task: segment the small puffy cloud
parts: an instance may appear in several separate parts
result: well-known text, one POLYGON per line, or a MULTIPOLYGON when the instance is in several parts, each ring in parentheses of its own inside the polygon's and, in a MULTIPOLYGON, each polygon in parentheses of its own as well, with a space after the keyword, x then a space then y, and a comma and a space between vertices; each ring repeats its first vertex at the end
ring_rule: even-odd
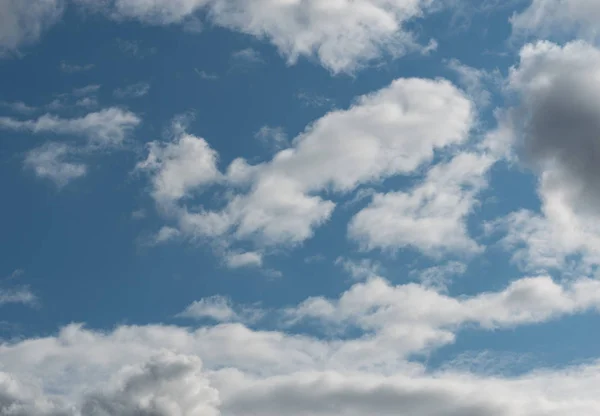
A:
POLYGON ((114 96, 121 99, 130 98, 139 98, 144 96, 148 94, 150 90, 150 84, 143 82, 132 84, 122 88, 117 88, 113 93, 114 96))
POLYGON ((33 2, 27 2, 20 0, 3 0, 0 4, 0 58, 6 57, 15 54, 19 54, 20 48, 35 43, 45 31, 57 22, 61 17, 63 13, 65 5, 65 0, 41 0, 33 2))
POLYGON ((194 71, 201 79, 206 80, 213 81, 219 79, 219 77, 217 74, 209 73, 203 70, 199 70, 198 68, 194 68, 194 71))
POLYGON ((232 253, 227 253, 225 260, 227 267, 234 269, 242 268, 247 267, 258 267, 262 266, 262 254, 258 252, 236 252, 232 253))
POLYGON ((209 318, 219 322, 226 322, 235 321, 238 317, 236 312, 233 309, 230 300, 221 296, 214 296, 212 297, 203 299, 199 301, 196 301, 191 304, 182 312, 177 315, 178 317, 200 319, 205 318, 209 318))
POLYGON ((84 176, 87 172, 87 168, 85 164, 74 162, 69 162, 68 158, 73 152, 73 148, 68 145, 63 143, 49 142, 42 146, 29 151, 25 158, 24 164, 26 168, 33 170, 38 177, 49 179, 60 187, 67 185, 71 181, 84 176))
POLYGON ((11 288, 4 288, 0 287, 0 306, 8 304, 14 304, 33 305, 37 302, 37 298, 35 294, 26 286, 11 288))
POLYGON ((354 280, 365 280, 372 277, 379 276, 384 270, 381 264, 373 260, 369 259, 354 260, 352 259, 342 257, 338 257, 335 262, 335 264, 341 266, 354 280))
POLYGON ((204 186, 212 184, 219 180, 221 175, 217 168, 218 155, 203 138, 198 137, 178 131, 170 142, 161 142, 155 141, 148 144, 148 155, 145 161, 138 163, 136 169, 151 174, 153 187, 152 194, 154 199, 160 204, 164 206, 170 205, 185 197, 188 193, 204 186))
POLYGON ((276 149, 280 149, 289 146, 287 136, 283 128, 279 126, 271 126, 265 125, 260 128, 255 135, 255 138, 265 145, 276 149))
POLYGON ((451 161, 433 166, 427 174, 424 180, 409 191, 375 195, 371 204, 356 214, 350 222, 348 230, 349 236, 367 250, 381 249, 394 251, 401 248, 412 247, 432 256, 437 256, 446 252, 461 253, 471 253, 480 251, 481 247, 470 238, 466 224, 466 218, 472 211, 477 202, 476 197, 483 187, 487 185, 486 174, 495 161, 492 157, 473 153, 458 153, 451 161))
POLYGON ((63 118, 49 114, 43 115, 36 119, 22 121, 8 117, 0 117, 0 129, 30 132, 35 134, 50 133, 85 137, 91 146, 103 147, 120 145, 131 131, 141 123, 141 119, 133 113, 117 107, 111 107, 97 112, 93 112, 79 118, 63 118))
POLYGON ((231 56, 232 61, 236 64, 260 64, 265 62, 262 57, 258 51, 252 48, 245 48, 245 49, 234 51, 231 56))

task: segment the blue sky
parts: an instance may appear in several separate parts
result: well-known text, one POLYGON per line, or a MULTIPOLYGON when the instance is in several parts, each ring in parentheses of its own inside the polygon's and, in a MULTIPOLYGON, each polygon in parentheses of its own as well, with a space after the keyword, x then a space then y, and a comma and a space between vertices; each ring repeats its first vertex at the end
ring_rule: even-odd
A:
POLYGON ((0 211, 0 415, 322 416, 407 415, 539 416, 598 415, 600 367, 597 354, 600 301, 599 157, 600 153, 600 38, 596 29, 600 8, 595 0, 291 0, 0 0, 0 185, 3 195, 0 211))

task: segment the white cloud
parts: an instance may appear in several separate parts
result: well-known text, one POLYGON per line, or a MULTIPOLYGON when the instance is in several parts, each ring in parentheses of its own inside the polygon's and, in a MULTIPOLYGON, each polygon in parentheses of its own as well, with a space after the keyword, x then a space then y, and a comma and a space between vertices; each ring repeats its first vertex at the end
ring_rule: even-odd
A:
POLYGON ((464 64, 454 58, 447 62, 448 68, 457 74, 459 82, 466 90, 474 102, 478 104, 478 107, 483 108, 489 106, 491 99, 491 95, 488 84, 490 81, 494 81, 494 75, 486 70, 474 68, 464 64))
POLYGON ((289 143, 285 131, 282 127, 278 126, 271 126, 265 125, 260 128, 255 135, 256 140, 257 139, 265 145, 272 147, 279 150, 283 148, 288 147, 289 143))
MULTIPOLYGON (((413 354, 451 342, 461 326, 492 329, 540 322, 600 307, 600 282, 584 278, 560 285, 545 276, 517 280, 502 291, 461 298, 453 298, 414 284, 394 286, 382 278, 373 278, 353 286, 338 299, 313 298, 287 312, 298 318, 310 317, 345 328, 359 328, 366 331, 357 337, 321 338, 284 332, 251 330, 240 324, 221 324, 192 329, 164 325, 120 326, 105 332, 88 330, 79 325, 65 326, 58 335, 0 343, 0 411, 7 414, 84 416, 122 414, 243 416, 248 414, 304 416, 313 415, 396 415, 399 408, 419 416, 489 415, 508 416, 595 416, 600 402, 597 394, 600 372, 598 362, 565 369, 539 370, 519 377, 485 376, 451 369, 431 372, 407 358, 413 354)), ((219 297, 195 303, 202 316, 214 316, 223 321, 233 320, 237 312, 229 302, 219 297)))
POLYGON ((237 320, 237 314, 232 308, 230 300, 221 296, 215 296, 203 299, 199 301, 196 301, 189 305, 184 311, 177 315, 179 317, 200 319, 205 318, 209 318, 219 322, 229 322, 237 320))
POLYGON ((476 196, 487 183, 485 175, 494 162, 493 157, 471 153, 458 153, 451 161, 433 166, 429 171, 423 181, 407 192, 393 192, 375 195, 371 204, 356 214, 349 224, 348 232, 350 237, 358 242, 365 249, 370 250, 377 249, 396 250, 400 248, 412 247, 432 256, 437 256, 446 252, 463 253, 479 252, 482 248, 469 237, 465 219, 472 211, 477 201, 476 196))
POLYGON ((374 260, 368 259, 355 260, 342 257, 338 257, 335 262, 335 264, 340 266, 356 280, 365 280, 372 277, 380 275, 384 270, 382 265, 374 260))
POLYGON ((218 408, 220 403, 218 391, 210 386, 210 382, 202 371, 202 363, 200 359, 194 356, 178 355, 165 351, 151 358, 144 364, 125 369, 108 389, 87 395, 82 406, 82 415, 121 415, 125 416, 144 415, 169 416, 173 415, 206 416, 220 416, 218 408))
POLYGON ((172 227, 164 226, 160 228, 160 229, 153 238, 151 244, 160 244, 177 239, 182 234, 179 230, 172 227))
POLYGON ((245 49, 234 51, 231 56, 231 58, 235 63, 244 64, 257 64, 264 63, 263 59, 258 51, 252 48, 245 48, 245 49))
POLYGON ((194 70, 198 75, 201 79, 213 81, 219 79, 219 76, 216 74, 209 73, 203 70, 199 70, 198 68, 194 68, 194 70))
POLYGON ((89 108, 98 106, 98 100, 94 97, 85 97, 76 101, 75 105, 79 107, 89 108))
POLYGON ((73 89, 72 94, 75 96, 85 96, 96 93, 100 90, 101 86, 97 84, 91 84, 83 87, 73 89))
POLYGON ((415 334, 420 330, 433 338, 422 340, 438 342, 442 345, 450 340, 439 337, 446 330, 456 331, 461 325, 476 324, 485 329, 503 328, 542 322, 565 315, 600 309, 600 282, 590 279, 579 279, 563 286, 556 283, 549 277, 541 276, 520 279, 513 282, 503 291, 494 293, 482 293, 472 297, 453 298, 421 285, 413 284, 394 286, 382 278, 374 277, 363 283, 356 284, 342 295, 338 300, 330 300, 320 297, 310 298, 296 308, 287 311, 293 322, 304 319, 317 319, 343 327, 354 325, 367 331, 374 331, 378 336, 395 337, 402 342, 407 353, 415 352, 426 347, 426 344, 411 344, 420 339, 415 334))
POLYGON ((21 287, 11 288, 0 288, 0 306, 8 304, 17 304, 32 305, 37 302, 37 298, 26 285, 21 287))
POLYGON ((521 152, 521 159, 539 175, 539 194, 541 201, 541 213, 518 211, 492 224, 507 231, 508 235, 503 241, 509 247, 515 250, 514 257, 522 267, 531 270, 561 268, 568 266, 570 256, 581 257, 580 266, 584 268, 600 264, 600 228, 596 226, 600 213, 597 208, 600 197, 597 186, 597 178, 600 173, 595 155, 600 151, 597 138, 600 133, 600 50, 586 43, 576 42, 561 46, 546 41, 524 46, 520 54, 520 63, 511 70, 507 87, 517 95, 521 102, 509 111, 512 133, 521 152))
MULTIPOLYGON (((197 236, 214 236, 228 233, 235 239, 245 240, 250 239, 262 245, 297 244, 311 237, 315 228, 327 221, 336 204, 319 196, 319 192, 347 193, 361 184, 375 182, 391 176, 411 173, 433 158, 435 150, 463 142, 468 138, 473 116, 471 104, 460 91, 446 80, 398 79, 386 88, 360 98, 347 110, 332 111, 311 125, 292 141, 292 147, 278 152, 270 162, 251 166, 242 159, 236 159, 229 168, 227 179, 232 185, 249 187, 248 193, 234 194, 222 211, 206 211, 203 206, 198 212, 186 211, 180 214, 180 228, 186 233, 197 236)), ((215 177, 211 155, 208 165, 209 181, 215 177)), ((185 187, 178 187, 177 198, 182 198, 186 191, 185 187)), ((188 177, 177 174, 178 178, 188 177)))
POLYGON ((561 37, 574 35, 591 40, 598 40, 600 33, 597 22, 600 18, 600 4, 595 0, 532 0, 530 6, 520 13, 513 16, 511 20, 515 34, 519 35, 526 34, 533 34, 544 37, 561 37))
POLYGON ((73 149, 68 145, 61 143, 50 142, 32 150, 27 153, 24 163, 26 168, 32 169, 38 177, 52 180, 57 186, 61 187, 66 185, 70 182, 87 174, 87 168, 85 164, 67 161, 68 156, 73 153, 73 149))
POLYGON ((114 96, 121 99, 128 98, 139 98, 144 96, 148 94, 150 90, 150 84, 143 82, 133 84, 129 85, 123 88, 117 88, 113 93, 114 96))
POLYGON ((465 274, 467 267, 464 263, 453 261, 442 265, 434 266, 422 270, 410 272, 411 274, 417 276, 422 285, 440 291, 445 291, 451 278, 458 275, 465 274))
POLYGON ((30 106, 23 102, 19 101, 15 102, 0 102, 0 106, 6 107, 15 112, 23 114, 30 114, 36 111, 38 109, 35 107, 30 106))
POLYGON ((235 252, 236 253, 228 253, 225 260, 228 267, 234 269, 246 267, 261 267, 263 259, 262 258, 262 254, 258 252, 243 252, 239 253, 235 252))
POLYGON ((63 0, 40 0, 33 2, 25 2, 21 0, 4 0, 0 2, 0 57, 5 57, 14 54, 18 54, 21 47, 35 43, 46 30, 53 25, 61 18, 65 4, 63 0))
POLYGON ((342 0, 333 3, 313 0, 300 2, 293 2, 282 0, 257 0, 249 2, 244 0, 111 0, 100 3, 89 0, 76 0, 81 4, 103 12, 116 20, 135 19, 151 24, 163 25, 193 21, 201 13, 213 24, 270 41, 291 65, 300 57, 316 58, 324 67, 335 73, 351 72, 387 53, 398 56, 413 50, 427 49, 433 44, 417 45, 414 34, 404 27, 407 22, 437 10, 442 6, 431 0, 362 0, 358 1, 342 0))
POLYGON ((166 142, 155 141, 148 144, 148 156, 145 161, 138 163, 136 169, 150 173, 152 177, 153 189, 152 194, 154 199, 162 206, 168 208, 174 203, 185 197, 189 193, 207 185, 213 184, 220 179, 220 173, 216 167, 218 157, 217 153, 212 149, 204 139, 179 131, 179 128, 175 128, 175 133, 172 141, 166 142))
POLYGON ((45 114, 36 119, 23 121, 8 117, 0 117, 0 129, 31 132, 35 134, 48 133, 81 136, 86 138, 91 146, 119 146, 131 131, 141 123, 141 119, 133 113, 116 107, 113 107, 90 113, 80 118, 65 119, 51 114, 45 114))

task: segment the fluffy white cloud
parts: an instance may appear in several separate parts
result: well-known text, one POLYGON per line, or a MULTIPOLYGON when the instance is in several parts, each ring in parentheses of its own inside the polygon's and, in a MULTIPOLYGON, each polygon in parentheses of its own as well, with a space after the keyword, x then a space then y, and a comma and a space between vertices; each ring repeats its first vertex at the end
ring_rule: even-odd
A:
POLYGON ((597 40, 600 33, 597 22, 600 17, 600 4, 595 0, 532 0, 530 6, 520 13, 516 15, 511 19, 514 31, 518 34, 537 34, 545 37, 570 36, 574 35, 591 40, 597 40))
POLYGON ((0 128, 18 131, 24 131, 37 134, 44 133, 49 133, 80 136, 86 138, 91 146, 103 147, 120 145, 131 131, 141 123, 141 119, 133 113, 116 107, 112 107, 96 112, 90 113, 80 118, 67 119, 49 114, 45 114, 34 120, 27 120, 23 121, 8 117, 0 117, 0 128))
POLYGON ((66 161, 67 157, 73 152, 73 148, 66 144, 53 142, 49 142, 42 146, 29 151, 25 158, 24 164, 26 168, 33 170, 38 177, 52 180, 57 186, 61 187, 66 185, 73 180, 84 176, 87 172, 87 168, 85 164, 66 161))
POLYGON ((264 312, 258 308, 249 306, 239 307, 234 306, 228 298, 221 296, 214 296, 202 299, 191 304, 183 311, 176 316, 181 318, 204 319, 211 319, 218 322, 241 322, 250 323, 255 322, 264 316, 264 312))
POLYGON ((470 298, 456 299, 420 285, 414 284, 392 286, 382 278, 371 278, 366 282, 355 285, 341 296, 339 300, 330 300, 320 297, 308 299, 298 307, 286 311, 293 322, 307 318, 316 319, 342 326, 353 325, 401 340, 403 345, 410 345, 414 330, 422 331, 427 329, 430 334, 450 328, 454 330, 461 325, 470 324, 477 324, 484 328, 499 328, 546 321, 557 316, 582 312, 587 310, 600 308, 600 282, 589 279, 581 279, 564 286, 558 284, 548 277, 532 277, 514 281, 504 291, 495 293, 483 293, 470 298))
POLYGON ((521 152, 522 159, 539 175, 539 193, 542 204, 541 213, 526 211, 517 212, 494 224, 508 229, 508 236, 503 240, 507 245, 516 249, 515 258, 524 268, 535 269, 563 268, 571 256, 582 257, 584 266, 600 265, 600 229, 596 226, 600 213, 597 208, 600 198, 596 181, 600 174, 597 159, 600 149, 600 99, 600 50, 584 42, 575 42, 562 46, 547 42, 526 45, 521 51, 519 65, 512 69, 508 81, 508 87, 518 95, 521 103, 510 111, 512 133, 521 152))
MULTIPOLYGON (((600 371, 598 364, 563 370, 540 371, 515 378, 493 377, 446 370, 432 373, 407 358, 412 354, 453 341, 456 332, 465 324, 486 328, 500 328, 546 321, 564 315, 596 309, 600 306, 600 282, 583 279, 560 285, 545 276, 517 280, 501 292, 485 293, 467 298, 453 298, 415 284, 394 286, 382 278, 372 278, 351 288, 336 300, 315 298, 287 311, 288 316, 298 319, 314 318, 341 328, 360 328, 366 332, 357 338, 320 338, 277 331, 252 330, 240 324, 224 324, 192 330, 173 326, 120 326, 109 332, 90 331, 78 325, 69 325, 54 336, 0 343, 0 410, 7 415, 166 415, 209 415, 238 416, 250 414, 265 416, 284 414, 295 416, 320 415, 392 415, 403 409, 419 416, 473 415, 478 416, 540 416, 595 415, 600 404, 597 393, 600 371)), ((229 303, 216 298, 198 306, 206 311, 216 305, 227 313, 218 313, 222 320, 230 320, 235 313, 229 303)))
POLYGON ((100 11, 117 20, 136 19, 147 23, 163 25, 188 22, 197 19, 197 14, 202 14, 213 24, 270 41, 292 65, 301 56, 315 58, 331 72, 351 72, 368 62, 388 53, 398 56, 412 50, 428 49, 416 42, 414 34, 404 27, 406 23, 438 9, 443 6, 432 0, 340 0, 333 2, 325 2, 318 0, 300 1, 270 0, 107 0, 101 2, 89 0, 75 0, 79 3, 100 11))
POLYGON ((220 175, 216 165, 217 161, 217 154, 204 139, 177 130, 171 142, 152 142, 148 144, 149 153, 147 159, 137 164, 137 169, 149 172, 152 176, 153 190, 152 194, 154 199, 163 206, 168 206, 181 199, 193 190, 213 183, 219 179, 220 175))
POLYGON ((177 355, 166 351, 153 357, 144 364, 125 369, 119 376, 120 380, 113 381, 113 385, 105 391, 87 395, 82 406, 81 415, 98 416, 104 415, 108 416, 117 415, 129 416, 142 415, 169 416, 175 415, 190 416, 219 416, 219 396, 218 391, 211 387, 209 382, 203 373, 201 360, 194 356, 177 355))
POLYGON ((177 316, 185 318, 210 318, 220 322, 234 321, 237 315, 233 309, 230 300, 221 296, 212 296, 214 297, 207 298, 194 302, 190 305, 182 312, 177 316))
POLYGON ((393 192, 375 195, 371 204, 356 214, 349 224, 348 235, 360 243, 363 248, 370 250, 378 248, 392 250, 405 247, 414 247, 425 253, 435 256, 447 251, 464 253, 481 251, 481 247, 469 237, 465 220, 477 202, 476 196, 487 183, 485 174, 495 161, 493 157, 472 153, 458 153, 452 160, 432 167, 423 181, 407 192, 393 192))
MULTIPOLYGON (((435 150, 463 142, 468 138, 473 119, 473 111, 470 101, 450 83, 444 80, 398 79, 382 90, 360 97, 350 109, 332 111, 311 125, 292 141, 292 146, 277 153, 270 162, 250 166, 244 159, 236 159, 228 169, 226 180, 234 186, 249 189, 246 193, 235 193, 222 211, 192 210, 182 209, 179 214, 179 227, 190 236, 220 236, 227 233, 234 239, 251 239, 262 245, 291 244, 301 243, 313 235, 314 229, 328 220, 335 206, 334 202, 317 195, 321 192, 347 193, 361 184, 379 181, 392 176, 411 173, 433 158, 435 150)), ((153 178, 156 200, 182 198, 197 182, 184 186, 190 176, 188 166, 178 158, 173 158, 173 163, 168 182, 164 177, 164 165, 153 178), (163 186, 164 183, 175 183, 179 186, 163 186)), ((193 169, 201 173, 198 184, 215 180, 214 153, 202 142, 202 155, 208 155, 205 163, 198 163, 199 157, 193 158, 193 169)), ((144 165, 157 167, 157 149, 151 148, 150 156, 144 165)))
POLYGON ((37 41, 43 32, 58 21, 62 15, 65 3, 63 0, 37 0, 33 2, 28 2, 20 0, 2 0, 0 3, 0 58, 11 54, 18 53, 20 48, 37 41))
POLYGON ((226 257, 226 265, 230 268, 255 267, 260 267, 262 264, 262 254, 258 252, 243 252, 239 253, 236 252, 232 253, 228 253, 226 257))

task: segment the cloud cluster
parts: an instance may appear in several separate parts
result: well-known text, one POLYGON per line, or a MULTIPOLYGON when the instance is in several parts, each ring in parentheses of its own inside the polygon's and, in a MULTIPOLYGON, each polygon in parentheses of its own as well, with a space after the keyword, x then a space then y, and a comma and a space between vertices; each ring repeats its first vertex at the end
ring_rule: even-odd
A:
MULTIPOLYGON (((522 278, 499 292, 485 293, 468 298, 453 298, 414 284, 394 286, 383 278, 375 277, 352 287, 337 299, 313 298, 284 312, 292 320, 316 319, 340 329, 359 328, 363 334, 356 337, 324 338, 278 331, 252 330, 240 324, 222 324, 193 330, 165 325, 121 326, 109 332, 96 332, 75 324, 64 327, 58 335, 0 344, 0 411, 9 415, 173 415, 298 415, 394 415, 401 409, 419 416, 473 415, 490 416, 594 415, 599 404, 596 387, 600 377, 600 367, 594 363, 578 368, 540 372, 512 378, 494 377, 443 370, 432 373, 408 358, 413 354, 451 342, 462 325, 473 324, 485 329, 510 327, 547 321, 568 314, 579 313, 600 307, 600 283, 585 278, 561 286, 547 277, 522 278)), ((227 310, 220 320, 231 320, 235 313, 231 304, 220 297, 194 303, 189 309, 227 310)))
MULTIPOLYGON (((64 142, 57 142, 51 141, 29 151, 24 162, 26 168, 33 170, 38 177, 50 179, 57 185, 61 187, 75 179, 83 176, 88 172, 85 164, 76 160, 78 156, 99 150, 121 147, 129 135, 141 122, 140 118, 132 112, 116 107, 111 107, 76 118, 63 118, 50 114, 45 114, 35 119, 21 120, 11 117, 0 117, 0 129, 37 134, 51 133, 58 136, 77 137, 85 139, 85 143, 80 145, 64 142)), ((97 90, 99 86, 89 86, 74 91, 74 95, 85 95, 97 90)))
MULTIPOLYGON (((223 174, 217 170, 217 155, 204 139, 188 134, 178 126, 171 142, 151 142, 147 159, 138 165, 138 170, 149 172, 153 186, 152 196, 160 207, 176 220, 178 229, 184 234, 193 237, 228 237, 231 241, 250 240, 263 247, 298 244, 311 237, 315 229, 329 219, 336 205, 332 200, 323 198, 322 193, 339 194, 349 193, 362 184, 377 182, 393 176, 411 174, 433 158, 435 151, 466 142, 474 117, 471 103, 461 91, 445 80, 399 79, 379 91, 358 98, 350 108, 331 112, 316 121, 291 142, 291 146, 276 153, 270 161, 251 166, 245 159, 235 159, 223 174), (213 210, 206 207, 189 207, 186 201, 208 186, 223 183, 235 190, 222 210, 213 210)), ((463 155, 447 166, 434 169, 430 175, 439 182, 438 187, 449 193, 466 189, 463 204, 464 208, 445 220, 446 230, 440 230, 441 238, 462 230, 459 220, 470 211, 472 188, 479 188, 479 177, 489 164, 485 157, 463 155), (455 220, 459 225, 449 224, 455 220)), ((443 200, 436 200, 434 185, 425 183, 422 194, 415 194, 416 205, 429 204, 417 216, 437 215, 443 217, 448 209, 443 200)), ((412 244, 421 248, 431 245, 435 248, 443 243, 431 239, 422 243, 410 239, 420 239, 423 232, 416 226, 406 232, 405 243, 393 241, 396 246, 412 244)), ((457 242, 464 248, 470 245, 465 239, 457 242)))
POLYGON ((153 25, 185 24, 197 20, 199 15, 205 17, 210 23, 269 41, 292 65, 300 56, 316 59, 326 68, 334 73, 354 71, 363 65, 386 54, 398 56, 410 51, 428 48, 417 42, 415 34, 405 28, 406 23, 441 8, 434 0, 341 0, 334 2, 310 1, 260 0, 249 1, 239 0, 108 0, 100 2, 88 0, 74 0, 91 10, 99 11, 116 20, 134 19, 153 25))

